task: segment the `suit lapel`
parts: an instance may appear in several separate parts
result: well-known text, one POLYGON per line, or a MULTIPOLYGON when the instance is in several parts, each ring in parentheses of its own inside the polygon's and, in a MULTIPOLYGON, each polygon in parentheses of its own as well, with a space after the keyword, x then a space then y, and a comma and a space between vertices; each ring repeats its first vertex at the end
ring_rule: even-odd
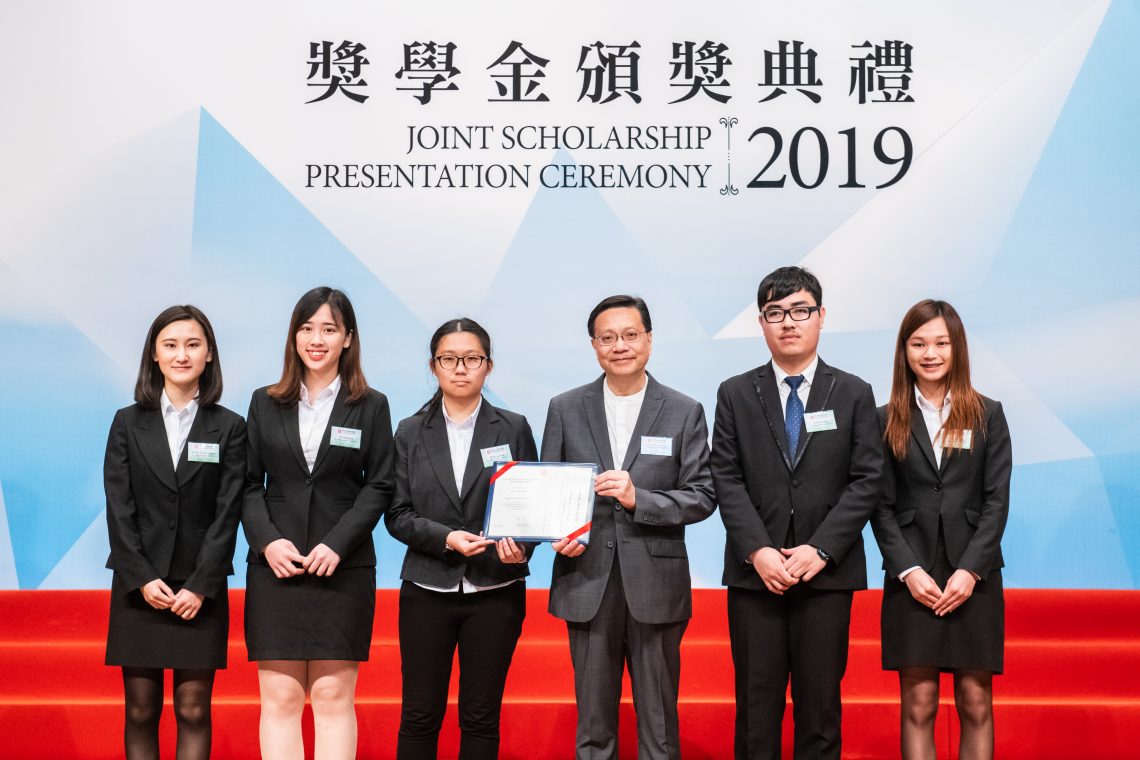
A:
POLYGON ((351 410, 347 403, 348 387, 343 381, 334 402, 332 410, 317 453, 313 468, 314 473, 318 470, 325 458, 330 448, 331 430, 334 426, 339 427, 344 427, 351 410))
MULTIPOLYGON (((464 472, 461 491, 459 497, 461 502, 464 501, 485 468, 483 464, 481 450, 498 445, 501 430, 500 419, 497 409, 484 400, 475 423, 472 441, 464 472)), ((512 456, 518 453, 511 451, 512 456)))
POLYGON ((213 409, 199 407, 194 420, 188 434, 187 445, 183 447, 176 472, 177 480, 179 486, 186 484, 197 474, 203 463, 188 461, 189 442, 215 442, 217 427, 213 409))
POLYGON ((283 435, 289 448, 292 452, 302 472, 308 475, 309 471, 301 445, 299 427, 299 403, 292 406, 283 407, 275 403, 269 405, 280 417, 283 430, 283 435))
MULTIPOLYGON (((829 366, 825 364, 822 360, 818 360, 804 413, 808 413, 825 410, 834 386, 834 374, 829 366)), ((797 452, 794 457, 793 469, 798 466, 815 433, 806 432, 806 422, 805 429, 801 436, 797 452)))
POLYGON ((425 449, 430 463, 439 483, 456 509, 461 511, 461 505, 452 466, 449 443, 444 419, 442 413, 442 408, 438 408, 430 413, 422 429, 422 435, 425 449))
POLYGON ((583 395, 583 402, 585 414, 598 454, 598 460, 605 470, 614 470, 613 454, 610 447, 608 429, 606 422, 602 384, 604 380, 604 375, 589 387, 583 395))
MULTIPOLYGON (((923 414, 912 399, 911 408, 911 431, 912 435, 932 470, 938 473, 939 469, 923 414)), ((944 465, 946 458, 944 454, 943 461, 944 465)))
POLYGON ((136 423, 136 432, 144 458, 152 470, 162 483, 177 492, 178 486, 174 468, 171 458, 162 412, 158 410, 146 410, 139 417, 136 423))
POLYGON ((788 469, 792 470, 792 460, 788 452, 787 438, 784 426, 784 415, 780 403, 780 395, 775 380, 775 376, 770 362, 757 369, 753 381, 754 387, 758 397, 770 431, 788 469))
POLYGON ((641 451, 641 437, 647 435, 652 428, 660 414, 664 401, 664 395, 659 385, 651 376, 647 376, 647 388, 639 414, 627 448, 625 459, 622 465, 622 470, 629 471, 641 451))

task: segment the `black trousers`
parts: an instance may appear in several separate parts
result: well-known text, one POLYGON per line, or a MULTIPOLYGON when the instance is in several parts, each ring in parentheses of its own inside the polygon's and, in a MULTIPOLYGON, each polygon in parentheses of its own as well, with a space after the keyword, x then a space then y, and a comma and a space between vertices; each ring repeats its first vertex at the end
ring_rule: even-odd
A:
POLYGON ((460 673, 458 703, 458 716, 461 733, 459 760, 493 760, 498 757, 500 716, 506 677, 525 616, 525 582, 519 581, 501 588, 475 593, 446 593, 427 590, 405 580, 400 591, 399 630, 402 677, 402 708, 397 747, 397 760, 434 760, 437 755, 438 736, 446 709, 453 658, 458 647, 460 673))
POLYGON ((730 641, 735 671, 736 716, 734 744, 736 760, 779 760, 781 756, 781 727, 790 675, 793 705, 795 760, 839 760, 841 747, 841 702, 840 685, 847 665, 850 615, 853 591, 818 591, 806 585, 793 587, 782 596, 763 591, 728 587, 727 599, 730 641))

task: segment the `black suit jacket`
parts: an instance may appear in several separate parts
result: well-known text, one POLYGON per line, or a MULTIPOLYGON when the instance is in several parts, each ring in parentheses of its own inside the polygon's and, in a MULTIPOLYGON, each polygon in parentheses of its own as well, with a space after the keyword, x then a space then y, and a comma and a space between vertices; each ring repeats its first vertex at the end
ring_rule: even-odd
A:
POLYGON ((117 411, 110 430, 104 464, 107 521, 111 550, 106 566, 114 570, 132 591, 158 578, 180 581, 182 587, 211 598, 226 592, 226 577, 233 573, 232 562, 244 482, 246 427, 240 416, 218 405, 198 408, 187 442, 219 444, 219 463, 188 462, 188 446, 184 447, 176 469, 172 463, 162 413, 133 405, 117 411))
POLYGON ((390 503, 395 489, 393 467, 394 457, 389 403, 383 393, 370 389, 365 397, 353 405, 347 404, 348 386, 342 385, 334 404, 311 474, 308 470, 301 447, 297 405, 282 407, 262 388, 254 392, 247 419, 249 435, 246 482, 242 521, 250 548, 248 561, 267 564, 261 550, 275 539, 288 538, 303 556, 321 542, 340 555, 339 567, 374 567, 377 560, 371 532, 390 503), (361 430, 360 448, 329 445, 333 426, 361 430))
MULTIPOLYGON (((905 462, 900 462, 887 450, 881 501, 871 522, 884 559, 884 567, 892 577, 915 565, 929 572, 934 563, 939 521, 943 527, 947 555, 954 567, 972 571, 984 579, 993 570, 1004 566, 1000 545, 1008 514, 1012 453, 1007 423, 1000 403, 983 396, 986 431, 973 431, 970 449, 944 450, 938 467, 923 416, 913 401, 911 407, 911 430, 905 462)), ((879 409, 880 426, 886 428, 886 406, 879 409)))
POLYGON ((750 589, 766 588, 747 557, 762 547, 782 548, 792 520, 797 543, 817 546, 833 558, 810 583, 815 589, 850 590, 866 588, 866 564, 861 531, 879 502, 883 456, 871 387, 861 379, 819 361, 805 408, 806 412, 833 410, 837 429, 810 433, 801 431, 798 451, 789 453, 784 426, 784 415, 771 363, 724 381, 718 391, 711 457, 712 471, 726 533, 725 561, 722 581, 725 585, 750 589))
MULTIPOLYGON (((476 586, 496 585, 529 575, 527 563, 503 564, 493 547, 469 559, 456 552, 444 550, 447 535, 454 530, 464 530, 477 535, 483 530, 492 467, 483 466, 481 449, 509 444, 512 460, 536 462, 538 455, 531 428, 524 416, 495 407, 484 399, 477 418, 460 492, 456 488, 445 421, 440 409, 406 418, 399 425, 395 436, 396 456, 396 494, 391 507, 385 514, 385 524, 391 535, 408 546, 400 577, 405 580, 443 588, 454 586, 465 576, 476 586)), ((528 554, 533 551, 533 545, 527 545, 528 554)))

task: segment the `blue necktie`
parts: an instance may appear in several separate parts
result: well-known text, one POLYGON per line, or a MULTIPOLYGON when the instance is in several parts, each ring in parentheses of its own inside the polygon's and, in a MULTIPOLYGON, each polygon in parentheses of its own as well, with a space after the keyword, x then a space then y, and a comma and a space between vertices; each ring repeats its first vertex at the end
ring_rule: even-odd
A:
POLYGON ((794 462, 798 446, 801 427, 803 423, 804 408, 798 394, 798 388, 805 379, 803 375, 785 377, 785 382, 790 386, 791 390, 787 400, 785 412, 785 428, 789 450, 789 456, 794 462))

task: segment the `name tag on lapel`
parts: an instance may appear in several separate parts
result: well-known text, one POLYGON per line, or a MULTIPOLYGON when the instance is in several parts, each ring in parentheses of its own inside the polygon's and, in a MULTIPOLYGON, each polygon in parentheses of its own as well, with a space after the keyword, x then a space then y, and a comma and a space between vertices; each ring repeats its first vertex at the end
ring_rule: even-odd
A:
POLYGON ((837 428, 834 412, 833 410, 825 410, 803 414, 806 431, 812 433, 833 430, 837 428))
POLYGON ((220 463, 220 445, 217 443, 207 443, 191 442, 187 441, 187 454, 189 462, 214 463, 220 463))
MULTIPOLYGON (((956 440, 943 440, 942 444, 944 448, 956 448, 966 450, 972 449, 972 430, 962 430, 960 439, 956 440)), ((949 438, 945 433, 941 437, 944 439, 949 438)))
POLYGON ((672 445, 673 441, 672 437, 663 437, 641 436, 641 455, 664 456, 672 456, 672 445))
POLYGON ((509 444, 502 444, 502 445, 480 449, 481 456, 484 468, 489 467, 498 462, 508 462, 513 460, 509 444))
POLYGON ((332 426, 330 433, 330 445, 348 448, 357 449, 361 448, 361 439, 362 431, 357 429, 332 426))

